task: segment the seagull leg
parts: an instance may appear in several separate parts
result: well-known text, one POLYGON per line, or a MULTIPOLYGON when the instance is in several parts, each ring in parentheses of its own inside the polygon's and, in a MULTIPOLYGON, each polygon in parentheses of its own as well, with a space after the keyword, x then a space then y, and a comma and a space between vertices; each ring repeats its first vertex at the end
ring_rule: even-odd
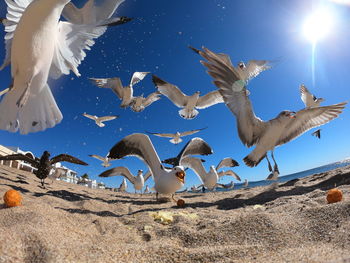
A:
POLYGON ((174 202, 176 202, 178 201, 174 198, 175 194, 176 193, 172 194, 172 196, 171 197, 174 202))
POLYGON ((265 157, 268 163, 268 168, 271 173, 272 171, 272 167, 270 162, 268 158, 268 156, 266 153, 265 157))
POLYGON ((158 201, 158 192, 156 192, 156 201, 158 201))
POLYGON ((274 171, 277 171, 279 174, 279 169, 276 161, 274 157, 273 150, 271 152, 271 156, 274 162, 274 171))

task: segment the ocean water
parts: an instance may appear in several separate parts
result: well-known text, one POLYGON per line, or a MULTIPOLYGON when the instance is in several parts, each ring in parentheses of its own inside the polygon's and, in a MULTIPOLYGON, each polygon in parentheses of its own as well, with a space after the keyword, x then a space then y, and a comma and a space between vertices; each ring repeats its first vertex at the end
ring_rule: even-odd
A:
MULTIPOLYGON (((269 185, 276 182, 280 183, 282 182, 286 182, 294 179, 301 178, 318 173, 321 173, 329 171, 338 168, 344 167, 350 165, 350 159, 341 161, 329 164, 318 167, 303 171, 283 176, 281 176, 276 180, 272 181, 268 180, 264 180, 256 181, 249 182, 248 188, 250 188, 260 186, 264 186, 269 185)), ((243 183, 238 183, 237 185, 236 183, 233 190, 235 190, 243 188, 243 183)), ((218 191, 229 191, 233 189, 228 190, 224 189, 218 189, 218 191)))

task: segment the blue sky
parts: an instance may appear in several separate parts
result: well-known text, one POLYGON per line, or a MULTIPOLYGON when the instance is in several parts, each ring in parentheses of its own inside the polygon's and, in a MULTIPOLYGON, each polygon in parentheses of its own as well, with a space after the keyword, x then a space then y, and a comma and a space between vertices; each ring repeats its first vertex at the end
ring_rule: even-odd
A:
MULTIPOLYGON (((126 0, 117 11, 117 15, 133 17, 133 21, 118 27, 110 28, 95 44, 79 68, 82 77, 78 78, 72 74, 64 76, 55 82, 51 81, 50 86, 64 117, 63 121, 55 127, 39 133, 23 135, 0 131, 0 144, 7 146, 17 146, 24 150, 30 150, 38 156, 46 149, 53 154, 68 153, 78 157, 89 163, 87 167, 63 164, 76 170, 81 175, 86 172, 94 179, 105 182, 110 186, 119 186, 123 177, 100 179, 96 176, 105 170, 96 159, 90 158, 88 154, 105 155, 112 146, 124 137, 135 132, 174 132, 209 127, 196 135, 207 141, 214 150, 214 155, 205 157, 207 170, 211 164, 216 165, 223 157, 232 157, 241 164, 233 169, 244 179, 251 181, 262 180, 269 175, 265 159, 255 168, 246 167, 242 159, 254 149, 245 147, 239 140, 234 117, 224 104, 219 104, 204 110, 193 120, 184 120, 178 114, 178 109, 164 96, 141 113, 137 113, 119 108, 120 102, 111 91, 97 88, 88 81, 87 77, 120 77, 126 86, 133 71, 150 71, 165 80, 178 86, 189 95, 198 90, 203 94, 215 89, 199 60, 199 56, 188 49, 187 45, 198 47, 205 46, 214 51, 229 54, 233 62, 263 59, 278 61, 272 69, 261 74, 249 83, 250 95, 256 115, 264 120, 274 118, 281 110, 300 110, 304 107, 299 94, 299 84, 305 84, 316 96, 326 98, 323 106, 349 100, 350 36, 350 7, 329 1, 281 0, 266 1, 262 0, 233 1, 229 0, 181 0, 175 1, 153 0, 126 0), (329 35, 317 44, 315 56, 315 82, 313 86, 311 66, 312 49, 302 32, 303 21, 320 6, 325 6, 333 15, 333 27, 329 35), (81 114, 85 112, 98 116, 112 114, 120 115, 119 119, 107 123, 106 127, 100 128, 81 114)), ((350 113, 347 107, 339 118, 322 127, 322 140, 312 137, 310 131, 293 141, 275 149, 275 156, 279 164, 281 176, 347 158, 350 154, 350 141, 348 137, 350 129, 350 113)), ((186 137, 183 143, 176 146, 169 143, 167 139, 150 136, 162 160, 176 155, 191 137, 186 137)), ((134 174, 139 169, 147 169, 141 161, 132 156, 123 160, 113 161, 113 166, 127 166, 134 174)), ((155 91, 150 75, 134 89, 135 95, 148 94, 155 91)), ((0 72, 1 89, 7 88, 10 83, 10 67, 0 72)), ((194 184, 199 184, 199 180, 192 172, 188 172, 186 186, 190 187, 194 184)), ((0 3, 0 16, 4 18, 6 11, 5 2, 0 3)), ((5 55, 4 46, 1 42, 1 60, 5 55)), ((227 183, 231 178, 224 178, 220 182, 227 183)), ((85 1, 72 1, 78 5, 85 1)), ((1 39, 5 33, 1 30, 1 39)))

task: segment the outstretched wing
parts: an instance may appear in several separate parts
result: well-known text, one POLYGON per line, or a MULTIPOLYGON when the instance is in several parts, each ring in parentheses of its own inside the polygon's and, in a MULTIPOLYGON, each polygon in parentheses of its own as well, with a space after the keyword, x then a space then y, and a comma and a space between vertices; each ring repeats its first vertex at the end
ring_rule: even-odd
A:
POLYGON ((207 128, 202 128, 200 129, 199 129, 187 131, 180 133, 180 135, 181 137, 191 135, 196 133, 202 130, 206 129, 207 128))
POLYGON ((161 137, 170 138, 174 138, 175 136, 175 134, 167 133, 158 133, 148 132, 146 133, 161 137))
POLYGON ((97 159, 103 162, 105 161, 105 158, 101 156, 97 155, 96 155, 92 154, 94 155, 89 155, 89 156, 97 159))
POLYGON ((208 68, 208 74, 213 77, 214 83, 218 88, 227 106, 236 117, 239 136, 242 142, 249 147, 257 143, 258 139, 265 128, 266 124, 265 122, 255 116, 251 103, 247 95, 247 91, 244 87, 242 91, 234 91, 234 83, 239 80, 236 72, 232 65, 227 64, 227 60, 222 58, 222 56, 215 53, 204 47, 203 51, 199 51, 200 55, 205 58, 208 62, 202 61, 201 62, 204 66, 208 68))
POLYGON ((6 34, 4 38, 5 38, 5 43, 6 53, 5 58, 2 65, 1 64, 0 70, 1 70, 11 63, 11 51, 12 41, 17 25, 20 20, 23 13, 28 6, 33 0, 15 0, 17 1, 9 0, 5 0, 5 1, 7 5, 7 10, 6 19, 2 20, 3 25, 5 26, 5 30, 6 34))
POLYGON ((315 127, 325 124, 329 122, 338 116, 342 111, 347 103, 346 101, 342 103, 327 106, 308 108, 301 110, 296 113, 295 118, 289 120, 289 123, 285 127, 284 131, 275 146, 281 145, 290 141, 296 138, 301 135, 305 132, 315 127))
POLYGON ((67 4, 64 8, 62 12, 62 16, 70 22, 76 24, 92 24, 110 17, 114 14, 115 11, 124 0, 106 0, 101 3, 103 4, 94 5, 95 0, 89 0, 82 8, 78 8, 71 2, 67 4))
POLYGON ((115 119, 119 117, 118 115, 114 115, 112 116, 105 116, 97 118, 102 122, 109 121, 110 121, 115 119))
POLYGON ((81 114, 85 117, 86 117, 90 119, 95 120, 97 119, 97 116, 95 116, 85 113, 81 114))
POLYGON ((153 103, 154 102, 160 99, 160 97, 161 93, 158 91, 156 92, 154 92, 150 94, 144 99, 143 103, 144 107, 146 107, 153 103))
POLYGON ((225 157, 227 158, 222 159, 218 165, 217 166, 216 168, 217 172, 220 168, 227 167, 232 167, 239 166, 239 163, 235 160, 230 157, 225 157))
POLYGON ((301 99, 305 105, 306 107, 310 107, 314 104, 314 100, 316 99, 314 95, 310 93, 308 89, 307 89, 305 85, 301 85, 300 88, 301 99))
POLYGON ((157 87, 158 91, 169 99, 178 107, 183 107, 186 105, 188 98, 178 87, 165 81, 161 79, 155 75, 153 75, 152 78, 153 82, 157 87))
POLYGON ((75 157, 71 156, 67 154, 61 154, 54 157, 50 160, 50 164, 53 164, 58 162, 62 162, 64 161, 81 165, 88 165, 88 164, 81 160, 75 157))
POLYGON ((152 175, 151 171, 147 171, 147 173, 143 176, 144 178, 144 182, 146 182, 152 175))
POLYGON ((29 163, 33 166, 36 167, 38 167, 38 162, 35 160, 25 155, 21 154, 12 154, 14 155, 0 156, 0 160, 21 160, 29 163))
POLYGON ((108 88, 112 90, 118 97, 120 99, 124 98, 123 97, 123 93, 124 89, 121 81, 120 78, 116 77, 114 78, 89 78, 92 82, 95 85, 101 88, 108 88))
POLYGON ((131 173, 128 168, 124 167, 117 167, 108 170, 104 172, 97 176, 102 177, 106 177, 119 176, 123 176, 126 178, 133 184, 135 183, 135 178, 131 173))
POLYGON ((196 108, 201 109, 207 108, 211 106, 219 103, 223 103, 224 101, 223 97, 218 90, 207 93, 206 95, 199 97, 198 102, 197 100, 196 108))
POLYGON ((207 174, 201 160, 199 158, 191 157, 186 157, 182 159, 180 163, 184 168, 188 168, 192 169, 201 180, 203 182, 204 182, 207 175, 207 174))
POLYGON ((194 155, 209 155, 213 153, 213 151, 209 144, 202 139, 198 137, 194 137, 196 138, 193 138, 186 144, 178 155, 177 157, 179 161, 179 163, 181 163, 181 159, 187 156, 194 155))
POLYGON ((241 181, 241 178, 237 175, 239 174, 237 174, 231 170, 227 170, 229 171, 223 171, 218 173, 219 178, 220 177, 225 176, 231 176, 235 178, 236 180, 241 181))
POLYGON ((134 72, 130 82, 130 85, 131 87, 139 82, 144 79, 146 75, 150 73, 151 72, 134 72))
POLYGON ((271 66, 267 60, 250 60, 247 65, 245 70, 246 72, 246 81, 248 81, 260 74, 261 72, 271 68, 271 66))

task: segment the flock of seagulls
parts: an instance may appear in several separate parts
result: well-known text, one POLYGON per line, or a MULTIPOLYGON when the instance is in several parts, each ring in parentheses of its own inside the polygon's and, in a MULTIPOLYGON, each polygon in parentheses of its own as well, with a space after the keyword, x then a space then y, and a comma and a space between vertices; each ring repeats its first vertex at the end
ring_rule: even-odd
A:
MULTIPOLYGON (((41 131, 53 127, 61 121, 63 117, 48 84, 49 78, 57 79, 72 72, 79 77, 78 67, 86 55, 85 50, 89 50, 94 44, 94 40, 104 34, 108 27, 120 25, 131 21, 126 17, 113 17, 116 10, 124 0, 110 0, 96 6, 94 0, 88 0, 82 8, 78 8, 68 0, 5 0, 7 7, 7 17, 0 22, 5 26, 6 56, 0 70, 11 64, 12 83, 8 88, 0 92, 0 129, 23 134, 41 131), (67 21, 60 21, 61 14, 67 21)), ((346 102, 325 106, 319 104, 325 100, 313 95, 304 85, 300 85, 300 94, 306 108, 296 111, 283 110, 274 118, 264 122, 255 115, 247 87, 250 81, 264 71, 271 68, 271 62, 266 60, 251 60, 246 64, 240 60, 235 67, 227 54, 216 53, 206 48, 199 49, 189 47, 203 58, 200 62, 206 69, 217 89, 202 96, 200 90, 188 96, 179 88, 153 74, 152 79, 157 91, 145 96, 134 96, 134 87, 151 72, 134 72, 128 85, 124 86, 120 78, 90 78, 91 82, 99 88, 111 89, 117 96, 120 101, 120 107, 129 108, 135 112, 141 112, 165 95, 179 109, 179 114, 183 119, 192 120, 199 114, 199 110, 224 102, 236 119, 238 135, 243 144, 248 147, 255 146, 254 150, 242 160, 248 167, 255 167, 266 157, 270 173, 266 180, 276 180, 280 171, 274 156, 274 149, 298 137, 311 129, 327 123, 340 115, 345 107, 346 102), (269 151, 274 163, 273 168, 268 157, 269 151)), ((149 169, 145 174, 140 169, 135 177, 127 167, 116 167, 101 173, 99 177, 123 176, 124 178, 119 190, 124 192, 127 187, 126 178, 134 185, 135 191, 142 191, 146 180, 153 176, 155 192, 163 194, 173 194, 184 186, 186 169, 192 169, 202 181, 202 188, 213 189, 217 187, 232 188, 234 183, 223 185, 218 183, 220 177, 227 175, 241 181, 240 177, 232 170, 218 171, 224 167, 236 167, 239 163, 229 157, 223 159, 216 167, 211 165, 208 173, 203 165, 204 160, 193 155, 208 155, 213 153, 211 147, 202 138, 193 138, 187 143, 176 157, 161 161, 149 137, 145 134, 136 133, 125 137, 113 146, 105 157, 94 155, 89 156, 100 160, 103 167, 111 167, 110 161, 133 155, 144 161, 149 169), (168 168, 165 164, 173 166, 168 168)), ((65 161, 82 165, 86 163, 70 155, 62 154, 50 159, 50 153, 45 151, 40 159, 35 160, 25 155, 17 154, 0 157, 0 160, 22 160, 28 162, 37 169, 34 173, 41 181, 43 188, 45 178, 49 177, 54 163, 65 161)), ((148 133, 156 136, 170 138, 170 143, 177 144, 182 142, 182 137, 192 135, 206 128, 182 132, 168 133, 148 133)), ((85 113, 82 115, 92 120, 100 127, 105 127, 104 122, 116 119, 117 115, 99 117, 85 113)), ((57 178, 62 174, 63 170, 57 169, 51 178, 57 178)), ((311 134, 320 138, 320 129, 311 134)))

